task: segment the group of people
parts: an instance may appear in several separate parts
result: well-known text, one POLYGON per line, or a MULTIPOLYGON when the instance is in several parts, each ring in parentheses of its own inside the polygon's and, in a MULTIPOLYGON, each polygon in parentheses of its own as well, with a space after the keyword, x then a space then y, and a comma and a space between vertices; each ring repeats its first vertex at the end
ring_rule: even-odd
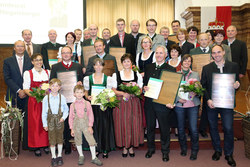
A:
POLYGON ((229 166, 236 166, 233 156, 233 109, 215 108, 211 97, 212 73, 236 73, 236 81, 233 88, 238 89, 240 85, 239 79, 245 75, 247 62, 247 51, 245 42, 236 39, 237 31, 236 27, 232 25, 226 28, 228 40, 224 40, 225 34, 224 30, 209 30, 201 34, 194 25, 186 29, 181 28, 180 22, 176 19, 172 23, 173 34, 169 35, 171 30, 165 26, 160 29, 160 34, 156 34, 157 22, 153 19, 149 19, 146 23, 148 34, 139 33, 140 24, 138 20, 131 21, 131 34, 125 33, 125 19, 119 18, 116 22, 118 33, 111 37, 110 29, 106 28, 102 31, 103 39, 97 36, 98 26, 91 24, 88 29, 84 31, 84 39, 82 43, 82 30, 78 29, 65 35, 66 45, 58 44, 56 40, 57 35, 55 30, 50 30, 48 34, 50 41, 42 45, 41 49, 35 44, 31 42, 32 34, 31 30, 22 30, 23 41, 19 40, 15 42, 13 56, 5 59, 3 67, 4 77, 7 87, 7 97, 13 97, 16 106, 25 112, 23 148, 33 150, 36 156, 41 156, 41 147, 47 153, 52 152, 51 166, 63 165, 62 152, 63 146, 66 154, 71 154, 71 146, 70 139, 74 136, 76 148, 79 154, 78 164, 83 166, 84 160, 83 149, 90 149, 92 157, 91 163, 102 166, 102 162, 98 159, 98 155, 102 153, 102 158, 108 158, 108 153, 117 147, 122 148, 122 157, 135 157, 134 147, 138 147, 144 143, 144 134, 146 130, 148 151, 145 155, 146 158, 151 158, 155 152, 155 134, 156 120, 158 120, 160 132, 162 158, 164 162, 169 161, 170 143, 170 128, 178 128, 178 137, 181 149, 181 156, 187 156, 187 144, 185 131, 186 127, 186 120, 188 120, 191 143, 191 151, 190 160, 196 160, 199 149, 199 132, 203 137, 207 137, 206 130, 208 123, 215 153, 211 156, 213 160, 219 160, 222 153, 218 128, 218 112, 221 115, 224 133, 224 154, 229 166), (203 99, 202 112, 199 131, 197 125, 199 108, 201 104, 200 97, 194 93, 188 94, 194 98, 188 100, 177 97, 174 104, 164 104, 155 103, 152 98, 142 96, 142 100, 123 91, 119 88, 120 83, 136 82, 141 89, 142 93, 149 91, 148 83, 150 78, 160 78, 162 70, 166 70, 183 74, 181 83, 185 83, 190 79, 198 79, 206 90, 203 99), (99 105, 90 105, 91 98, 92 86, 103 86, 114 91, 120 102, 118 107, 101 110, 99 105), (76 72, 67 74, 67 77, 76 77, 76 86, 70 88, 74 93, 74 100, 60 93, 60 89, 66 84, 59 80, 59 74, 68 72, 76 72), (200 77, 198 73, 192 70, 193 56, 197 54, 210 54, 212 62, 204 66, 200 77), (42 102, 38 102, 31 95, 32 88, 40 86, 44 83, 49 83, 51 92, 45 96, 42 102), (108 53, 110 47, 126 47, 126 52, 121 58, 122 70, 118 71, 116 58, 108 53), (87 67, 84 66, 84 56, 81 47, 93 45, 97 54, 89 58, 87 67), (58 63, 49 66, 48 52, 49 49, 58 50, 58 63), (134 63, 140 70, 134 72, 131 68, 134 63), (56 157, 56 146, 59 154, 56 157), (176 41, 169 40, 170 37, 176 41))

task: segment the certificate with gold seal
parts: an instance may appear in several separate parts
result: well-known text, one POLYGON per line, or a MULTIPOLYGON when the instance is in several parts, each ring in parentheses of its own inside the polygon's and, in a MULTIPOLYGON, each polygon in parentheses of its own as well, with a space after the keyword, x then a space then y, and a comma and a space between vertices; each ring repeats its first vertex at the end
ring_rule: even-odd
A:
POLYGON ((75 101, 74 92, 73 94, 73 89, 77 84, 77 71, 67 71, 65 72, 57 72, 57 77, 60 81, 61 79, 62 84, 60 92, 66 99, 67 104, 68 103, 71 103, 75 101))

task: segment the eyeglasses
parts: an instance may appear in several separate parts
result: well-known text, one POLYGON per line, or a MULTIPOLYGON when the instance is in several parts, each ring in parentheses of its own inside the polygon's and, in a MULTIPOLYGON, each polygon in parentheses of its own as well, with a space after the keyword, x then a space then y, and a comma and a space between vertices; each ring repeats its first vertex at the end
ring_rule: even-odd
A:
POLYGON ((151 43, 148 41, 146 41, 141 43, 146 44, 151 43))
POLYGON ((157 26, 155 24, 153 25, 147 25, 148 27, 152 27, 157 26))
POLYGON ((34 59, 35 62, 42 62, 44 60, 42 59, 34 59))
POLYGON ((60 53, 65 55, 66 54, 71 54, 71 52, 64 52, 60 53))

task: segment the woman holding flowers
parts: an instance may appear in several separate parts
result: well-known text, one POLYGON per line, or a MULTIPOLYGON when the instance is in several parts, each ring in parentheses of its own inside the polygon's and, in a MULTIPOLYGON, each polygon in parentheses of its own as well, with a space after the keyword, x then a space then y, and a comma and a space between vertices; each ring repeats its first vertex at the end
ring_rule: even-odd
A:
POLYGON ((183 84, 185 85, 197 87, 197 91, 193 92, 190 92, 185 90, 183 93, 182 89, 182 85, 179 90, 178 95, 176 99, 176 105, 174 109, 176 113, 178 122, 178 137, 181 149, 181 156, 186 156, 187 152, 187 148, 186 135, 185 133, 186 115, 188 120, 191 140, 191 153, 190 160, 196 160, 199 149, 199 139, 197 127, 198 111, 198 107, 200 104, 200 99, 198 95, 202 94, 202 89, 198 81, 200 80, 199 78, 199 74, 196 72, 192 71, 190 67, 193 61, 192 57, 187 54, 182 57, 181 62, 182 68, 180 72, 181 73, 183 74, 181 85, 183 84))
MULTIPOLYGON (((45 146, 44 150, 47 155, 49 152, 49 148, 48 133, 43 129, 42 118, 42 104, 39 98, 35 97, 33 97, 31 92, 34 88, 38 88, 40 89, 35 90, 39 93, 38 91, 45 88, 39 88, 40 87, 41 87, 43 83, 48 83, 49 79, 50 72, 48 70, 44 70, 42 67, 43 63, 43 58, 41 54, 35 54, 31 56, 31 61, 34 66, 31 70, 27 71, 24 72, 23 79, 23 88, 25 92, 29 97, 28 102, 28 111, 25 119, 24 119, 27 126, 28 132, 26 133, 28 137, 24 137, 24 141, 27 140, 27 143, 24 142, 24 144, 27 144, 29 148, 31 148, 36 152, 34 152, 36 156, 41 156, 41 153, 40 148, 45 146)), ((45 94, 41 95, 45 97, 45 94)))
POLYGON ((122 156, 126 158, 129 152, 130 157, 134 157, 135 155, 133 147, 137 147, 141 144, 143 144, 144 137, 143 133, 142 118, 142 112, 141 108, 140 99, 136 96, 138 96, 138 89, 141 93, 141 88, 143 84, 142 80, 142 76, 137 72, 136 72, 131 69, 132 63, 132 58, 131 54, 125 53, 121 58, 121 62, 123 66, 123 70, 113 74, 113 78, 117 83, 113 89, 115 92, 119 100, 121 100, 119 107, 114 108, 113 113, 114 125, 115 129, 116 145, 119 147, 123 148, 122 156), (135 89, 134 94, 128 94, 126 90, 130 90, 130 93, 135 89))
MULTIPOLYGON (((99 153, 103 152, 103 158, 108 158, 108 152, 115 149, 115 143, 114 126, 113 121, 112 110, 111 108, 107 108, 107 109, 103 111, 100 109, 100 105, 98 105, 92 104, 92 107, 94 115, 94 125, 93 123, 94 136, 97 143, 97 152, 99 153)), ((113 87, 114 82, 112 78, 112 77, 107 76, 102 72, 104 65, 104 60, 99 58, 97 58, 93 61, 95 73, 94 72, 92 75, 84 77, 84 81, 85 95, 88 100, 94 100, 92 96, 91 95, 93 86, 97 86, 105 88, 110 89, 113 87)))

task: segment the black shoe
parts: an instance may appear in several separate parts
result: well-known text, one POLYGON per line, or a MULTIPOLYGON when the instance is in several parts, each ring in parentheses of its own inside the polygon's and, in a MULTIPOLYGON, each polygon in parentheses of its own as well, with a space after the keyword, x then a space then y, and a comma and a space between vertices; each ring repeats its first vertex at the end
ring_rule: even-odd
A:
POLYGON ((45 154, 49 154, 50 153, 50 149, 47 147, 43 148, 43 149, 45 153, 45 154))
POLYGON ((126 158, 128 155, 128 153, 124 154, 125 153, 122 153, 122 157, 126 158))
POLYGON ((165 162, 169 161, 169 154, 165 153, 163 153, 162 156, 162 160, 165 162))
POLYGON ((182 156, 186 156, 187 154, 187 150, 181 150, 180 156, 181 155, 182 156))
POLYGON ((65 149, 65 153, 66 155, 71 154, 71 149, 65 149))
POLYGON ((195 153, 191 153, 190 158, 190 160, 196 160, 197 158, 197 154, 195 153))
POLYGON ((235 160, 234 160, 232 155, 228 156, 225 156, 225 158, 227 161, 228 165, 231 165, 229 166, 235 167, 236 165, 236 164, 235 160))
POLYGON ((155 152, 156 151, 149 151, 145 154, 145 158, 151 158, 152 156, 155 152))
POLYGON ((62 166, 63 165, 63 161, 62 157, 57 157, 56 161, 57 159, 57 164, 58 166, 62 166))
POLYGON ((135 153, 129 153, 130 158, 131 157, 135 157, 135 153))
POLYGON ((217 161, 219 160, 221 155, 222 155, 222 153, 218 151, 215 151, 215 152, 212 157, 212 160, 217 161))
POLYGON ((40 149, 38 149, 34 151, 35 156, 40 157, 41 156, 41 152, 40 149))
POLYGON ((208 136, 206 132, 202 130, 199 131, 202 137, 207 138, 208 136))
POLYGON ((108 153, 105 154, 104 153, 102 157, 104 158, 108 158, 108 153))
POLYGON ((57 163, 56 158, 52 158, 51 162, 51 166, 53 167, 57 166, 57 163))

